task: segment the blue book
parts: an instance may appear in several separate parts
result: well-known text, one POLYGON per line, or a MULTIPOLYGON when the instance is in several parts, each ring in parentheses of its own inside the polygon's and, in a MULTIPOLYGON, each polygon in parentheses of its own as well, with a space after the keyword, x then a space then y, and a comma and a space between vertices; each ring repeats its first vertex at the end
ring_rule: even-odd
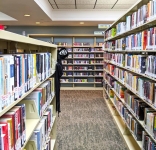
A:
POLYGON ((153 141, 152 146, 152 150, 156 150, 156 145, 153 141))
POLYGON ((40 137, 40 133, 41 135, 40 131, 34 131, 35 137, 36 135, 37 143, 37 150, 41 150, 40 143, 40 139, 41 141, 40 137))

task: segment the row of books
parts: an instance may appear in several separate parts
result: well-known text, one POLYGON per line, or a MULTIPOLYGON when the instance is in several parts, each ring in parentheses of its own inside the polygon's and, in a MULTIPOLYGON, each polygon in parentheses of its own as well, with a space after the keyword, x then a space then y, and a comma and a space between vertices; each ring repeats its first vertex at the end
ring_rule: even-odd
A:
POLYGON ((75 42, 74 41, 73 46, 90 46, 90 43, 88 42, 84 43, 86 42, 83 43, 79 42, 75 42))
POLYGON ((54 78, 48 78, 47 81, 46 81, 37 88, 32 92, 25 98, 24 99, 24 100, 28 100, 30 101, 34 100, 38 111, 38 113, 40 117, 43 116, 44 112, 44 111, 47 107, 52 99, 54 95, 54 78))
POLYGON ((96 73, 90 72, 73 72, 75 73, 69 72, 65 72, 64 71, 63 76, 81 76, 79 75, 84 76, 84 75, 89 76, 102 76, 103 74, 103 72, 94 72, 96 73))
MULTIPOLYGON (((130 111, 130 112, 134 114, 139 121, 143 121, 143 125, 147 130, 150 135, 152 135, 152 137, 156 138, 156 133, 155 129, 156 117, 155 118, 156 111, 154 109, 150 108, 150 106, 146 104, 146 103, 141 100, 135 95, 129 91, 127 90, 122 90, 122 95, 124 98, 124 102, 126 103, 127 107, 126 109, 130 111)), ((119 100, 114 94, 115 100, 115 101, 119 101, 119 100)), ((142 129, 144 128, 140 125, 140 126, 142 129)), ((121 95, 120 96, 121 98, 121 95)))
POLYGON ((126 90, 125 89, 124 96, 124 103, 126 103, 126 105, 117 97, 111 89, 105 89, 109 92, 107 92, 111 98, 113 98, 114 103, 116 107, 122 118, 127 125, 129 129, 137 141, 142 141, 142 148, 146 150, 154 150, 156 149, 156 145, 154 141, 150 138, 149 133, 151 136, 155 138, 154 134, 155 132, 155 116, 153 117, 155 111, 150 108, 149 107, 148 105, 139 99, 134 95, 128 91, 126 90), (139 124, 141 123, 137 121, 143 121, 143 125, 139 124), (149 134, 148 134, 146 133, 145 128, 146 128, 149 134), (135 119, 136 116, 137 119, 135 119), (134 116, 135 114, 135 117, 134 116))
POLYGON ((94 67, 92 66, 74 66, 74 70, 94 70, 94 67))
POLYGON ((102 60, 73 60, 75 61, 71 60, 64 60, 63 59, 62 64, 97 64, 101 63, 102 65, 103 61, 103 58, 100 59, 102 60))
POLYGON ((18 104, 11 109, 0 118, 0 137, 1 135, 0 142, 0 149, 5 150, 21 150, 21 148, 24 144, 26 140, 26 106, 24 102, 27 101, 34 101, 37 109, 38 111, 38 115, 41 117, 47 115, 49 116, 50 115, 53 113, 52 106, 49 106, 50 100, 52 100, 52 96, 54 95, 54 86, 54 78, 49 78, 48 81, 45 82, 36 89, 33 92, 23 99, 23 103, 18 104), (44 112, 47 108, 48 112, 44 112))
POLYGON ((26 140, 26 109, 25 104, 18 104, 11 109, 5 114, 0 118, 0 137, 1 135, 0 142, 0 149, 5 150, 20 150, 21 148, 24 144, 26 140))
POLYGON ((107 60, 111 61, 113 63, 117 63, 115 64, 119 65, 123 67, 125 64, 125 54, 117 53, 104 53, 104 59, 107 60))
POLYGON ((74 82, 88 82, 88 79, 74 79, 74 82))
POLYGON ((151 77, 156 78, 156 65, 155 67, 156 60, 156 56, 154 55, 143 55, 127 54, 112 54, 108 53, 104 56, 107 60, 108 58, 111 62, 123 67, 130 69, 135 72, 145 74, 151 77))
POLYGON ((156 27, 152 27, 152 28, 147 29, 143 31, 136 33, 120 39, 118 39, 114 41, 106 42, 104 43, 104 47, 105 49, 114 50, 156 50, 156 39, 155 41, 156 35, 156 27))
POLYGON ((89 54, 91 55, 87 54, 75 54, 74 53, 73 58, 94 58, 94 54, 89 54))
POLYGON ((94 58, 95 57, 96 58, 103 57, 103 54, 94 54, 96 55, 92 54, 75 54, 74 53, 73 58, 94 58))
POLYGON ((94 74, 95 73, 89 72, 74 72, 73 76, 93 76, 94 74))
MULTIPOLYGON (((73 46, 90 46, 92 44, 88 43, 75 42, 74 44, 73 42, 73 46)), ((58 42, 56 43, 57 42, 53 43, 59 46, 65 46, 72 45, 66 42, 58 42)), ((101 42, 96 43, 97 46, 102 46, 104 44, 101 42)))
POLYGON ((105 68, 110 72, 110 74, 113 76, 117 77, 121 82, 125 83, 125 85, 137 93, 138 93, 138 95, 147 101, 152 104, 156 107, 156 100, 155 95, 156 97, 155 88, 156 85, 154 81, 148 79, 135 74, 128 71, 124 71, 124 70, 114 66, 115 65, 107 65, 110 66, 105 68))
POLYGON ((95 79, 95 82, 101 82, 102 84, 102 79, 95 79))
MULTIPOLYGON (((48 108, 44 114, 42 118, 34 131, 30 139, 31 141, 35 141, 35 142, 37 149, 37 150, 41 150, 46 147, 47 147, 48 144, 50 140, 50 134, 53 124, 54 119, 53 112, 53 105, 49 105, 48 108)), ((47 149, 50 150, 50 149, 51 148, 47 149)))
POLYGON ((155 0, 151 0, 146 4, 144 5, 139 8, 137 8, 139 9, 131 14, 132 15, 126 16, 126 22, 121 22, 117 24, 115 28, 112 28, 112 29, 105 32, 105 37, 106 39, 118 35, 135 28, 139 26, 144 24, 145 23, 155 19, 156 17, 156 4, 155 0))
POLYGON ((73 52, 92 52, 96 50, 93 48, 73 48, 73 52))
POLYGON ((52 58, 51 53, 41 53, 39 54, 28 54, 8 55, 1 55, 0 58, 0 89, 1 87, 0 94, 0 110, 4 109, 6 107, 12 103, 23 95, 32 88, 36 84, 41 81, 42 81, 48 77, 52 72, 52 58))
POLYGON ((89 60, 91 61, 87 60, 74 60, 74 64, 97 64, 101 63, 102 65, 103 61, 104 60, 89 60))
POLYGON ((63 83, 68 83, 69 81, 69 79, 60 79, 60 82, 63 83))
MULTIPOLYGON (((94 66, 73 66, 75 67, 71 66, 65 66, 64 64, 63 69, 66 70, 72 70, 74 67, 74 70, 94 70, 94 66)), ((103 70, 103 67, 101 66, 97 66, 96 65, 95 70, 103 70)))
MULTIPOLYGON (((103 53, 102 48, 96 48, 91 47, 87 48, 73 48, 73 53, 76 52, 101 52, 102 54, 102 51, 103 53)), ((68 52, 72 52, 72 48, 67 48, 68 52)))

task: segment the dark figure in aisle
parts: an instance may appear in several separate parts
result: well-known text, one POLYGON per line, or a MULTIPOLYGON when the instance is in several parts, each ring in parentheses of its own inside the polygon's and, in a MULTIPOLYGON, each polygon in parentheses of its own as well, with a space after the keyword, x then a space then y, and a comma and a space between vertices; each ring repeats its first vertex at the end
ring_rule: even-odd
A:
POLYGON ((63 70, 62 61, 63 60, 68 56, 68 50, 67 52, 66 48, 61 48, 59 51, 58 49, 57 58, 56 70, 55 75, 55 84, 56 98, 56 110, 58 113, 59 114, 61 112, 60 107, 60 87, 61 83, 60 82, 60 78, 61 78, 63 74, 63 70))

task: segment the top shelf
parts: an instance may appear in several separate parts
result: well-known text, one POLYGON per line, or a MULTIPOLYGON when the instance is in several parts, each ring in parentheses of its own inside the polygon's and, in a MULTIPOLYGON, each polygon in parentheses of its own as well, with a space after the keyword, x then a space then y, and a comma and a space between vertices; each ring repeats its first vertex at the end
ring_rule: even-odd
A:
POLYGON ((103 35, 99 35, 89 34, 28 34, 29 37, 103 37, 103 35))
POLYGON ((61 45, 57 45, 58 48, 64 47, 69 48, 88 48, 92 47, 97 48, 102 48, 102 46, 96 46, 92 45, 84 46, 71 46, 73 45, 69 46, 71 45, 67 46, 61 45))
POLYGON ((0 30, 0 40, 2 40, 16 42, 28 44, 47 47, 57 48, 57 45, 51 44, 47 42, 45 42, 31 38, 17 34, 10 32, 2 30, 0 30))
POLYGON ((103 41, 105 41, 105 42, 118 39, 123 37, 127 36, 136 32, 142 31, 153 26, 156 22, 155 18, 156 19, 155 17, 154 19, 148 22, 144 23, 144 24, 130 30, 126 31, 123 33, 117 35, 113 37, 109 38, 103 41))
POLYGON ((131 8, 126 11, 124 15, 123 15, 113 23, 110 27, 105 30, 105 32, 116 26, 119 22, 125 21, 127 15, 128 15, 136 11, 138 11, 136 10, 142 6, 142 5, 147 3, 149 1, 147 0, 138 0, 131 8))

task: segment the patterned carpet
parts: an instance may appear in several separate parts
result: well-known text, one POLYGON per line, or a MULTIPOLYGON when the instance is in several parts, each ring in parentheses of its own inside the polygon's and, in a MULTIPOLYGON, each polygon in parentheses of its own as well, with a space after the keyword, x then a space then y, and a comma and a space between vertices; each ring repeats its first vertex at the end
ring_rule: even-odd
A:
POLYGON ((58 150, 128 150, 128 149, 116 126, 110 113, 103 99, 102 95, 102 91, 61 91, 61 112, 59 118, 58 116, 57 131, 57 144, 58 150))

